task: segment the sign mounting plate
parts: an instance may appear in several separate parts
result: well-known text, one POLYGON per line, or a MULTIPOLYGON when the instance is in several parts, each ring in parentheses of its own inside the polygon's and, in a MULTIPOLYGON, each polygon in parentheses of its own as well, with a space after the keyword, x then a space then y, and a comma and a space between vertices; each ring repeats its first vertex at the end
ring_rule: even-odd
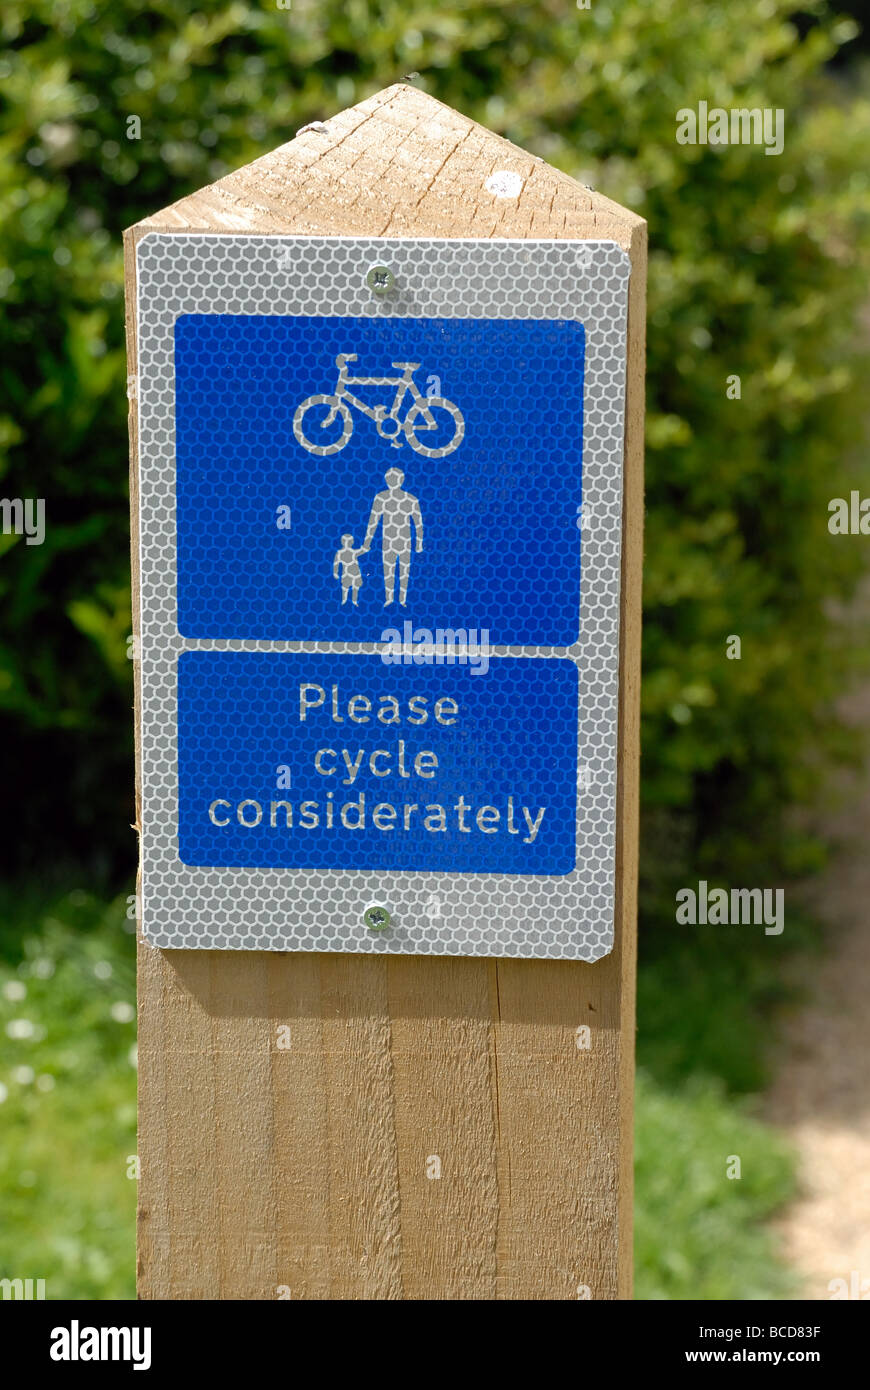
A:
POLYGON ((613 944, 620 559, 628 258, 614 242, 324 238, 150 233, 137 247, 143 930, 156 946, 599 959, 613 944))

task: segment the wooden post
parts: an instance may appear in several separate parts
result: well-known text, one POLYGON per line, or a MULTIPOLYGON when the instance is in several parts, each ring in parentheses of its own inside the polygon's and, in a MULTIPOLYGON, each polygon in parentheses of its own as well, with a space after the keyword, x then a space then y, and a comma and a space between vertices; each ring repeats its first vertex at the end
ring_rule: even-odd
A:
MULTIPOLYGON (((126 233, 129 373, 137 374, 135 245, 148 231, 410 237, 612 239, 631 256, 624 497, 615 950, 596 963, 158 949, 139 945, 140 1128, 139 1289, 143 1299, 623 1299, 631 1297, 632 1113, 638 788, 646 225, 641 219, 410 86, 396 85, 139 224, 126 233), (501 197, 484 186, 494 170, 519 175, 520 196, 501 197), (594 1049, 577 1050, 576 1028, 594 1024, 594 1049), (426 1158, 440 1156, 442 1180, 427 1181, 426 1158), (277 1029, 292 1026, 293 1048, 276 1047, 277 1029)), ((132 534, 137 535, 137 405, 130 409, 132 534)), ((138 611, 136 549, 133 545, 134 613, 138 611)))

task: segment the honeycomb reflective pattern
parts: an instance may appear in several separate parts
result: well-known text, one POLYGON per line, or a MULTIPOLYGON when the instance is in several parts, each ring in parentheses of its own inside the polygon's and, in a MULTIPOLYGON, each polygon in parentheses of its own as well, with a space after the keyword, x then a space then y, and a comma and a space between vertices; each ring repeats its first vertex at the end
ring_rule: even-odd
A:
POLYGON ((179 660, 179 849, 185 865, 315 869, 381 869, 566 875, 576 864, 577 668, 572 660, 499 659, 480 675, 468 666, 385 666, 378 656, 315 653, 187 652, 179 660), (305 682, 311 705, 303 722, 293 717, 299 706, 296 684, 305 682), (370 711, 351 721, 347 701, 352 692, 368 702, 370 711), (342 692, 340 727, 332 717, 331 691, 342 692), (281 789, 276 789, 276 748, 286 771, 281 789), (449 700, 449 725, 433 716, 449 700), (206 812, 218 797, 224 803, 213 817, 206 812))
MULTIPOLYGON (((597 960, 613 946, 619 595, 628 258, 613 242, 262 237, 149 233, 137 247, 140 560, 142 847, 142 927, 149 944, 169 948, 316 950, 597 960), (177 661, 183 651, 377 653, 374 641, 255 640, 236 637, 181 638, 177 624, 174 330, 179 316, 204 314, 427 319, 567 319, 585 327, 582 571, 579 640, 568 648, 532 644, 494 646, 493 661, 518 656, 574 660, 579 671, 577 869, 564 876, 482 873, 186 867, 178 853, 177 661), (397 277, 389 295, 373 295, 364 278, 374 264, 386 264, 397 277), (384 906, 392 917, 386 932, 369 931, 363 915, 370 906, 384 906)), ((528 388, 546 396, 550 384, 532 371, 528 388)))
MULTIPOLYGON (((175 332, 179 629, 185 637, 378 642, 384 626, 380 565, 372 552, 357 603, 336 604, 332 562, 345 531, 361 546, 374 495, 384 488, 385 470, 396 466, 404 473, 403 489, 420 500, 425 540, 421 558, 412 555, 405 618, 418 626, 486 629, 493 644, 566 646, 577 640, 580 469, 583 327, 570 321, 209 315, 180 317, 175 332), (467 435, 446 457, 424 458, 399 435, 397 443, 381 438, 373 420, 351 406, 331 431, 312 424, 312 437, 335 435, 334 452, 317 457, 294 437, 294 411, 336 385, 336 359, 353 347, 350 391, 369 408, 392 402, 396 387, 355 386, 358 377, 384 374, 395 383, 394 361, 418 361, 416 391, 435 381, 437 392, 457 398, 467 435), (279 504, 292 504, 291 528, 281 530, 274 523, 279 504), (217 575, 232 575, 232 583, 216 584, 217 575)), ((407 396, 398 418, 407 420, 407 396)), ((444 438, 452 444, 453 420, 444 438)))

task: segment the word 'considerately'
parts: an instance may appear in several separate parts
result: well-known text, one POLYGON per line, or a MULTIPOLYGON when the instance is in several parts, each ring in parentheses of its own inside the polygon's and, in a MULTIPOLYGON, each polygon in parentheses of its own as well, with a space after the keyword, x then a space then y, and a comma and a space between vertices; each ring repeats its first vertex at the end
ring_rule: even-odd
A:
MULTIPOLYGON (((365 793, 360 793, 358 799, 338 805, 334 801, 334 793, 327 792, 325 804, 312 800, 302 801, 298 807, 298 816, 294 821, 294 805, 284 800, 269 802, 267 807, 256 799, 246 799, 235 805, 235 818, 238 824, 248 829, 259 828, 268 809, 268 826, 274 829, 316 829, 320 828, 364 831, 369 823, 380 831, 389 832, 398 829, 405 832, 447 833, 451 830, 471 834, 474 826, 481 834, 494 834, 503 829, 510 835, 523 835, 523 843, 534 843, 542 824, 546 808, 538 807, 533 816, 532 809, 523 805, 516 809, 513 796, 508 796, 506 806, 485 805, 476 808, 461 795, 454 805, 406 803, 398 807, 382 801, 369 810, 365 793), (468 815, 473 819, 473 826, 467 822, 468 815)), ((208 814, 213 825, 224 827, 231 824, 232 802, 218 798, 209 805, 208 814)))

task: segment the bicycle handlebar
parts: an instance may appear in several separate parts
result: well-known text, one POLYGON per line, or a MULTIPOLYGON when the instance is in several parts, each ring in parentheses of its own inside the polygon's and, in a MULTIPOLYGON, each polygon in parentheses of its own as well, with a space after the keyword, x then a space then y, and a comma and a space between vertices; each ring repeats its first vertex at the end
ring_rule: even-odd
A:
POLYGON ((346 354, 339 354, 336 359, 336 364, 339 368, 343 367, 346 363, 354 361, 358 359, 358 354, 346 354))

